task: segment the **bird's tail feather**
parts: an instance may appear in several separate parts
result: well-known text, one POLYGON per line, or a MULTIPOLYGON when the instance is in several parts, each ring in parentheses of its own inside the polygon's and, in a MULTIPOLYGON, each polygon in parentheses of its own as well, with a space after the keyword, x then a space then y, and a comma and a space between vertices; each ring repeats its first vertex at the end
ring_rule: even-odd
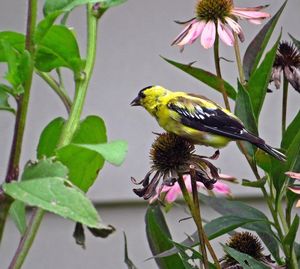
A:
POLYGON ((264 143, 262 144, 257 144, 255 145, 264 151, 268 153, 277 159, 284 162, 285 160, 286 162, 286 155, 277 150, 270 146, 264 143))

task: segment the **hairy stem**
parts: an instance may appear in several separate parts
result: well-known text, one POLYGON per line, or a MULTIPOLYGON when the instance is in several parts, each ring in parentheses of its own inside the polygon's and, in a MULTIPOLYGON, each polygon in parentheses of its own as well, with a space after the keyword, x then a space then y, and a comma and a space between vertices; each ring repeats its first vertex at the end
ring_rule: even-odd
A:
POLYGON ((195 205, 188 192, 183 178, 182 175, 178 178, 178 183, 180 187, 184 198, 190 210, 192 216, 194 220, 197 227, 198 234, 199 238, 200 245, 200 249, 203 259, 204 268, 207 269, 209 268, 207 253, 204 238, 203 233, 204 233, 202 225, 202 223, 199 223, 197 217, 196 219, 195 210, 195 205))
POLYGON ((230 106, 228 96, 225 89, 224 84, 224 80, 223 82, 222 76, 220 64, 219 47, 219 36, 217 35, 214 45, 214 59, 215 63, 216 73, 218 77, 221 81, 221 90, 222 94, 226 109, 230 111, 230 106))
POLYGON ((234 31, 234 48, 236 59, 238 70, 240 80, 242 85, 244 85, 246 84, 245 75, 242 63, 241 55, 239 45, 238 36, 234 31))
POLYGON ((288 81, 286 77, 284 76, 283 92, 282 107, 282 124, 281 128, 282 132, 282 138, 284 134, 286 129, 286 121, 287 115, 288 91, 288 81))
POLYGON ((28 227, 25 232, 20 241, 14 257, 8 269, 17 269, 21 268, 30 249, 32 245, 45 212, 45 211, 39 208, 34 208, 33 211, 31 218, 28 224, 28 227))
MULTIPOLYGON (((92 3, 87 5, 88 31, 88 35, 87 58, 86 65, 84 70, 85 78, 76 83, 76 94, 74 102, 72 105, 70 114, 69 119, 66 123, 60 138, 59 147, 65 146, 70 143, 73 136, 80 121, 80 118, 83 107, 86 94, 93 69, 96 55, 97 29, 97 24, 99 17, 97 19, 93 14, 93 7, 92 3)), ((10 269, 17 269, 16 265, 22 265, 27 255, 34 240, 36 235, 45 212, 42 208, 38 208, 33 215, 31 221, 26 229, 25 234, 20 243, 17 251, 9 268, 10 269)))
POLYGON ((64 88, 57 83, 53 77, 49 74, 44 72, 36 71, 37 74, 50 86, 59 97, 63 103, 69 115, 71 109, 72 103, 71 99, 70 98, 64 88))
MULTIPOLYGON (((29 52, 31 56, 31 60, 30 67, 28 72, 28 76, 23 86, 25 92, 16 97, 17 103, 17 110, 14 129, 13 139, 11 148, 10 153, 5 181, 8 183, 14 180, 17 180, 19 176, 19 165, 21 154, 23 139, 25 128, 31 88, 33 73, 33 66, 34 50, 33 37, 36 23, 37 15, 37 10, 38 0, 28 0, 28 13, 27 17, 26 40, 26 44, 25 49, 29 52)), ((11 201, 7 201, 7 205, 5 208, 6 212, 2 212, 5 217, 0 219, 0 240, 2 239, 2 235, 6 221, 6 216, 8 215, 8 211, 10 207, 11 201)))

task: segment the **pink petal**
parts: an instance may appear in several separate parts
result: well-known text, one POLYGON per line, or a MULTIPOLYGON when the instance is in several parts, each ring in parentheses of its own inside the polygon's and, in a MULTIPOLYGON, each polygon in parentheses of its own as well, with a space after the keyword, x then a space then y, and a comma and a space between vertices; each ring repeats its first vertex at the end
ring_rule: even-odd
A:
POLYGON ((212 21, 208 21, 205 26, 202 33, 201 38, 201 43, 203 47, 207 49, 212 47, 215 41, 216 33, 216 27, 214 22, 212 21))
POLYGON ((231 30, 219 20, 218 21, 218 33, 220 37, 224 43, 230 46, 233 46, 234 44, 234 37, 231 30))
POLYGON ((173 45, 175 44, 179 46, 183 46, 187 44, 192 44, 200 35, 204 27, 203 23, 196 20, 193 20, 175 39, 172 44, 173 45))
POLYGON ((238 7, 234 7, 234 10, 243 11, 259 11, 269 6, 270 5, 266 5, 262 6, 252 7, 242 8, 238 7))
POLYGON ((297 194, 300 194, 300 187, 289 187, 289 189, 293 192, 297 194))
POLYGON ((171 203, 175 201, 176 200, 178 196, 182 194, 179 184, 176 182, 173 187, 169 190, 165 197, 165 199, 167 203, 171 203))
POLYGON ((228 17, 225 18, 225 19, 228 24, 232 29, 232 30, 238 34, 240 34, 242 32, 242 28, 241 27, 237 22, 232 19, 228 17))
POLYGON ((228 195, 232 192, 231 191, 228 185, 219 181, 218 181, 214 184, 214 188, 213 191, 215 191, 219 193, 226 194, 224 195, 228 195))
POLYGON ((300 199, 299 199, 296 205, 297 208, 300 208, 300 199))
POLYGON ((258 19, 252 19, 248 20, 248 21, 254 24, 258 25, 262 24, 263 21, 258 19))
POLYGON ((284 174, 290 177, 295 179, 299 179, 300 181, 300 173, 291 172, 287 172, 284 174))
POLYGON ((227 181, 232 181, 232 182, 237 180, 237 178, 233 176, 220 173, 219 176, 220 179, 227 181))
POLYGON ((235 8, 232 10, 232 14, 238 17, 245 19, 258 19, 262 20, 270 17, 272 16, 268 13, 259 11, 245 10, 247 9, 243 10, 236 8, 235 8))

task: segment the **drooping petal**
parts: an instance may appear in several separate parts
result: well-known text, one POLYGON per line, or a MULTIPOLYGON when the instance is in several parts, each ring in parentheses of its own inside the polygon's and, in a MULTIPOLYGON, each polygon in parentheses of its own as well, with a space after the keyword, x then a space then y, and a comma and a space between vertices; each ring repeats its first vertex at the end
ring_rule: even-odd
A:
POLYGON ((204 21, 200 21, 196 23, 195 24, 195 29, 193 33, 193 35, 189 42, 189 44, 193 44, 197 38, 201 35, 206 24, 204 21))
POLYGON ((201 38, 201 43, 203 47, 207 49, 212 47, 215 41, 216 33, 216 27, 214 22, 212 21, 208 21, 205 26, 202 33, 201 38))
POLYGON ((230 46, 233 46, 234 44, 234 37, 232 33, 232 30, 230 29, 219 20, 218 21, 218 33, 222 41, 226 44, 230 46))
POLYGON ((296 205, 296 208, 300 208, 300 199, 299 199, 296 205))
POLYGON ((269 13, 265 12, 249 10, 245 9, 235 8, 232 10, 232 14, 240 18, 249 20, 250 19, 256 19, 263 20, 270 17, 271 15, 269 13))
POLYGON ((254 24, 258 25, 262 24, 263 21, 259 19, 252 19, 248 20, 248 21, 254 24))
POLYGON ((270 5, 261 5, 263 6, 251 7, 242 8, 240 7, 234 7, 235 10, 242 11, 259 11, 263 9, 268 7, 270 5))
POLYGON ((281 85, 281 77, 282 67, 280 66, 276 67, 274 67, 272 68, 271 81, 274 81, 274 86, 275 84, 276 89, 279 89, 281 85))
POLYGON ((168 203, 170 203, 174 202, 177 198, 178 196, 182 194, 179 184, 176 182, 172 187, 167 193, 165 197, 165 201, 168 203))
POLYGON ((289 189, 293 192, 297 194, 300 194, 300 187, 289 187, 289 189))
POLYGON ((184 29, 174 40, 171 45, 175 45, 176 43, 176 45, 182 41, 189 33, 193 25, 196 21, 196 19, 195 19, 191 21, 184 29))
POLYGON ((236 21, 229 17, 226 17, 225 19, 228 24, 232 29, 232 30, 238 34, 242 32, 242 28, 241 27, 236 21))
POLYGON ((299 69, 293 66, 285 66, 284 71, 284 73, 286 77, 289 82, 293 87, 296 91, 300 92, 300 73, 299 69))

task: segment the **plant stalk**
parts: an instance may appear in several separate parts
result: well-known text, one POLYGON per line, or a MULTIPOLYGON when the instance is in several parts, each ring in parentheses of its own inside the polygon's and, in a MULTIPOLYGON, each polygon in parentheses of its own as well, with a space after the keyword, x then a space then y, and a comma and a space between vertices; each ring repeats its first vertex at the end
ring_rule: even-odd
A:
POLYGON ((214 59, 216 71, 216 73, 218 77, 221 81, 221 90, 222 94, 226 109, 230 111, 230 105, 227 93, 224 86, 224 82, 222 78, 221 68, 220 64, 219 47, 219 36, 217 35, 215 40, 214 47, 214 59))
POLYGON ((50 86, 59 97, 63 103, 68 113, 69 114, 70 114, 71 106, 72 106, 72 102, 70 98, 64 88, 58 84, 56 80, 50 75, 49 74, 44 72, 36 71, 37 74, 50 86))
MULTIPOLYGON (((64 146, 70 143, 73 136, 79 124, 81 114, 84 104, 86 94, 93 69, 95 61, 96 55, 97 29, 97 24, 99 17, 97 19, 93 14, 93 5, 88 3, 87 8, 87 23, 88 27, 87 40, 88 43, 87 48, 87 58, 86 65, 84 71, 85 77, 83 80, 77 81, 76 86, 76 94, 74 102, 71 108, 71 112, 68 120, 66 123, 62 133, 58 147, 64 146)), ((36 235, 45 212, 42 208, 37 208, 33 214, 32 219, 27 228, 25 232, 26 236, 21 241, 18 249, 9 268, 10 269, 16 269, 21 268, 15 265, 21 266, 23 263, 27 255, 34 240, 36 235)))
POLYGON ((238 70, 240 81, 243 86, 246 85, 245 75, 242 63, 242 60, 239 45, 238 36, 234 31, 234 48, 236 59, 238 70))
MULTIPOLYGON (((17 105, 17 109, 12 143, 5 180, 8 183, 14 180, 18 180, 19 174, 19 165, 21 154, 23 139, 27 117, 30 96, 31 84, 32 86, 33 68, 34 49, 33 38, 37 16, 37 12, 38 0, 28 0, 28 4, 27 19, 25 49, 30 53, 31 57, 30 70, 29 68, 28 76, 23 86, 25 92, 16 97, 17 105)), ((0 218, 0 240, 2 239, 2 235, 4 230, 7 215, 12 201, 7 199, 7 206, 2 209, 6 211, 1 214, 6 217, 0 218)))
POLYGON ((287 110, 288 102, 288 81, 286 77, 284 75, 283 91, 282 108, 282 128, 281 126, 282 134, 282 138, 284 134, 286 129, 287 110))

